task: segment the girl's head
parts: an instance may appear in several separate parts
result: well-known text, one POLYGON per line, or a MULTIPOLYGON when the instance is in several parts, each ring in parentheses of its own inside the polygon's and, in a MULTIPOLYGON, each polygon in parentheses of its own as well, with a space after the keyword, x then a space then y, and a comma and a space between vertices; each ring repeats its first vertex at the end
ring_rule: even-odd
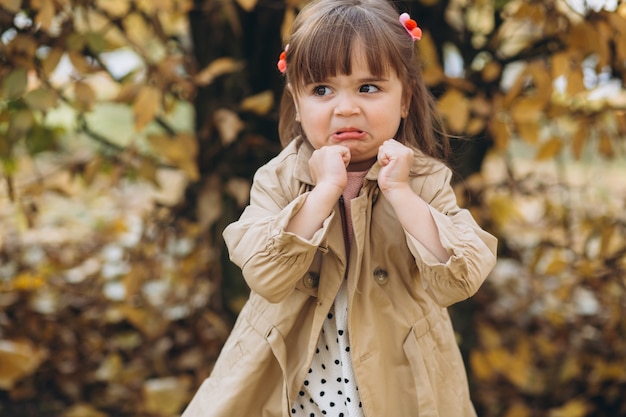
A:
POLYGON ((441 132, 439 121, 433 100, 424 83, 413 40, 399 20, 399 12, 386 0, 312 0, 296 17, 288 43, 285 77, 289 86, 283 94, 279 127, 281 142, 285 145, 298 135, 305 135, 296 119, 295 98, 304 93, 304 86, 313 83, 320 83, 331 77, 351 74, 353 68, 354 50, 359 47, 372 75, 381 76, 393 72, 402 83, 404 99, 408 105, 408 111, 400 123, 395 139, 406 145, 415 147, 436 158, 445 158, 447 151, 447 138, 436 132, 441 132))

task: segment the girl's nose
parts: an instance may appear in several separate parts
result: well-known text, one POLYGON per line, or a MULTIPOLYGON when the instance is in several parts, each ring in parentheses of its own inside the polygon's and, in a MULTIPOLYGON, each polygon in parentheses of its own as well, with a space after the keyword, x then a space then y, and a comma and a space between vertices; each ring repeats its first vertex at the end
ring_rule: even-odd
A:
POLYGON ((356 98, 349 94, 342 94, 338 95, 334 111, 334 114, 338 116, 350 116, 355 115, 360 113, 360 107, 356 98))

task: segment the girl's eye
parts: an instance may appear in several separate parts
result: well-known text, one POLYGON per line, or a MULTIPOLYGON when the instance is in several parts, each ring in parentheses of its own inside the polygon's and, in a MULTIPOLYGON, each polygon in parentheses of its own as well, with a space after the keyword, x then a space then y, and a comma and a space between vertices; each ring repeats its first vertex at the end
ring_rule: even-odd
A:
POLYGON ((317 96, 324 96, 330 94, 331 92, 330 88, 326 86, 322 85, 318 85, 313 88, 313 94, 317 96))
POLYGON ((372 84, 365 84, 360 87, 359 91, 363 93, 373 93, 379 91, 379 88, 376 86, 372 84))

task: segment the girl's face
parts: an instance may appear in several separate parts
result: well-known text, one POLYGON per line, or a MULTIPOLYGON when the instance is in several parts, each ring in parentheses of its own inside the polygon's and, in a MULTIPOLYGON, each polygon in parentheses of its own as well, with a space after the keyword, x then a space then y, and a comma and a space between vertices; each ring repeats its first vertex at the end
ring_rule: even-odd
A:
POLYGON ((339 74, 317 83, 307 84, 297 91, 294 99, 297 112, 303 130, 313 147, 318 149, 324 146, 340 144, 349 148, 351 152, 351 163, 371 160, 375 158, 383 142, 394 137, 399 127, 402 117, 406 116, 410 104, 404 97, 402 83, 393 71, 380 77, 372 75, 360 47, 354 48, 352 58, 352 71, 351 75, 339 74))

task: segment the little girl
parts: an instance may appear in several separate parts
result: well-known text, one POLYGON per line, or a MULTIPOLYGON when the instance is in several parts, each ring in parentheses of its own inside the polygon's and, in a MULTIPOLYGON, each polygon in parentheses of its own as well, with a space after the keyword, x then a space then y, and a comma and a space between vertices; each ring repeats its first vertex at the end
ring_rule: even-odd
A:
POLYGON ((397 417, 475 417, 464 367, 446 307, 474 295, 496 262, 496 239, 478 227, 468 211, 458 207, 451 184, 451 171, 443 163, 449 143, 439 128, 433 100, 425 87, 413 43, 422 33, 408 14, 399 15, 387 0, 315 0, 298 13, 288 45, 278 64, 287 81, 281 109, 280 135, 285 149, 256 173, 249 204, 238 221, 225 228, 224 237, 234 263, 240 266, 252 292, 209 378, 202 385, 182 416, 187 417, 286 417, 290 416, 397 417))

